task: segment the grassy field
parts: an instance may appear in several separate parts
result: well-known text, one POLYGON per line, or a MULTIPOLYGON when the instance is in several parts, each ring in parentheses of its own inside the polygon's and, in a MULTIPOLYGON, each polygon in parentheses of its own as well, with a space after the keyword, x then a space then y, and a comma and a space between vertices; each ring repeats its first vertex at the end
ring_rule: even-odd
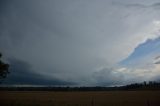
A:
POLYGON ((57 92, 37 91, 0 91, 0 106, 160 106, 160 91, 120 91, 92 92, 57 92))

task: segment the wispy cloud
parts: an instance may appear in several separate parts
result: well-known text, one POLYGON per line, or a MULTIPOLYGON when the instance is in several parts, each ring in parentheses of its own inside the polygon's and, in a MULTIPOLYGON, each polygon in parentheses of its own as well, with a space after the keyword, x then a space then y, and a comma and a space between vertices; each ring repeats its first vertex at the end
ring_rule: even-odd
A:
POLYGON ((155 62, 153 63, 157 64, 160 64, 160 56, 158 56, 155 58, 155 62))

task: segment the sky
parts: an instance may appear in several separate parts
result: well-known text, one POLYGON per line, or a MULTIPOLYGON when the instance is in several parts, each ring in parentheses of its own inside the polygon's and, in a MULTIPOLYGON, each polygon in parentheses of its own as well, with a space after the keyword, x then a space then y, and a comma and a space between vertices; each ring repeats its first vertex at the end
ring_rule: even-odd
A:
POLYGON ((4 84, 17 85, 44 85, 67 86, 112 86, 145 81, 159 81, 160 71, 160 4, 159 0, 84 0, 0 0, 0 51, 3 55, 3 61, 10 63, 10 73, 4 81, 4 84))

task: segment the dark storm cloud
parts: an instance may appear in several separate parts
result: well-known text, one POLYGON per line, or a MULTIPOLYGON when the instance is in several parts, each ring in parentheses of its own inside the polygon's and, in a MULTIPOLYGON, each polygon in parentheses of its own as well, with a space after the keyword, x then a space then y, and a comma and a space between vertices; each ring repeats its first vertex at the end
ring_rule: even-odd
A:
POLYGON ((10 73, 6 79, 4 80, 3 84, 19 85, 46 85, 56 85, 60 86, 63 85, 71 85, 75 84, 75 83, 59 80, 55 78, 49 79, 45 78, 44 76, 34 72, 34 71, 30 65, 30 64, 24 61, 15 59, 9 59, 10 68, 9 69, 10 73))
POLYGON ((157 8, 156 11, 149 8, 144 8, 144 6, 150 6, 158 2, 154 0, 147 0, 147 3, 142 0, 136 0, 132 1, 124 0, 104 0, 100 1, 96 0, 2 0, 0 6, 0 49, 7 58, 15 58, 18 60, 25 60, 21 67, 16 65, 16 67, 12 69, 16 71, 9 75, 9 77, 13 74, 17 82, 19 81, 16 76, 21 79, 21 76, 29 74, 31 76, 24 77, 21 83, 26 82, 33 82, 29 79, 34 79, 35 83, 39 84, 38 80, 42 79, 49 82, 52 80, 56 83, 63 83, 63 81, 71 82, 73 81, 81 85, 87 85, 95 83, 100 84, 112 85, 114 78, 119 80, 121 73, 115 74, 113 68, 112 70, 106 69, 97 73, 97 69, 104 67, 111 67, 127 57, 134 49, 137 45, 144 41, 144 39, 151 38, 150 33, 154 33, 155 27, 152 23, 154 18, 158 23, 159 17, 157 8), (16 70, 18 66, 19 70, 17 72, 16 70), (24 69, 23 73, 20 69, 24 69))

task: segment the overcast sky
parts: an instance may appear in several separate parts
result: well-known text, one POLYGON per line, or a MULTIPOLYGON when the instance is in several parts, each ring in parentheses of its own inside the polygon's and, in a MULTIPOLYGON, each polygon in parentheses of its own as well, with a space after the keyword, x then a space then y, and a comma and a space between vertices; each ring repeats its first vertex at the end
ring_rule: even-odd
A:
POLYGON ((89 86, 100 85, 107 86, 120 85, 135 82, 154 80, 159 80, 160 72, 160 62, 158 58, 160 55, 160 41, 159 37, 160 33, 160 4, 159 0, 0 0, 0 52, 2 52, 4 60, 10 63, 10 74, 6 80, 5 84, 40 84, 45 85, 49 84, 56 85, 82 85, 89 86), (19 77, 24 76, 26 77, 19 77))

